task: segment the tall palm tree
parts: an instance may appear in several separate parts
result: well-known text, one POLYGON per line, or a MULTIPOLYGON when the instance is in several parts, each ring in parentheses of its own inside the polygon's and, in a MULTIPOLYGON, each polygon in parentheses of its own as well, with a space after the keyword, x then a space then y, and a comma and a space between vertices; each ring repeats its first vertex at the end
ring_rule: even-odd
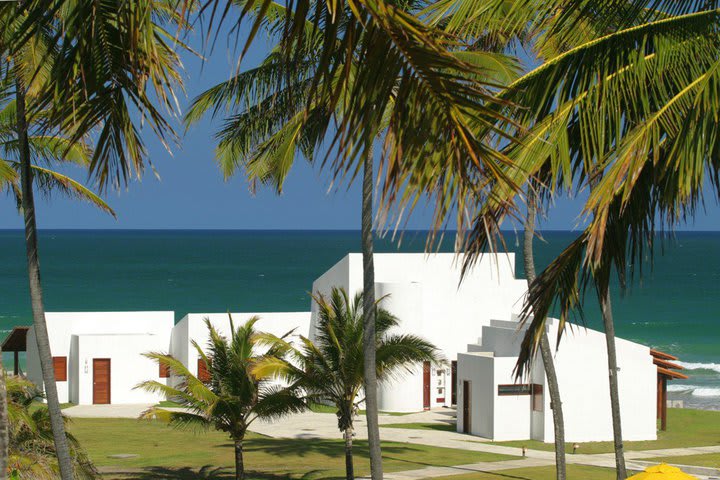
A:
MULTIPOLYGON (((555 366, 547 333, 543 332, 539 348, 544 368, 551 400, 551 406, 553 416, 556 470, 556 480, 565 480, 566 476, 564 418, 559 386, 555 366)), ((524 227, 523 258, 529 292, 533 289, 536 278, 533 245, 537 213, 537 204, 536 193, 533 188, 528 188, 527 211, 524 227)))
MULTIPOLYGON (((314 298, 318 306, 318 321, 314 342, 302 336, 300 348, 289 348, 286 358, 270 357, 256 366, 256 372, 280 375, 285 381, 303 388, 309 401, 334 406, 338 420, 338 427, 345 441, 346 480, 354 479, 352 444, 354 433, 354 418, 361 403, 366 402, 367 393, 362 397, 366 375, 364 371, 367 366, 365 345, 366 331, 364 311, 367 303, 363 293, 358 293, 351 299, 344 289, 334 287, 328 296, 318 295, 314 298)), ((415 366, 427 360, 438 364, 445 362, 437 348, 429 342, 415 335, 392 333, 393 329, 399 325, 400 320, 379 306, 382 298, 369 306, 376 312, 373 316, 376 325, 373 330, 376 355, 373 369, 381 382, 390 382, 405 371, 410 373, 415 366)))
MULTIPOLYGON (((332 120, 342 124, 347 113, 345 101, 340 101, 334 110, 330 102, 317 100, 306 110, 308 98, 312 96, 313 80, 317 73, 317 41, 310 37, 306 42, 305 57, 288 60, 281 52, 281 45, 276 46, 261 65, 242 73, 209 89, 195 98, 186 116, 186 124, 191 125, 209 111, 214 115, 231 113, 217 135, 218 143, 216 158, 226 178, 236 173, 239 168, 244 168, 253 189, 258 182, 272 185, 280 194, 295 158, 300 155, 313 162, 317 149, 326 137, 332 120), (289 61, 292 67, 288 75, 281 75, 289 61)), ((354 168, 345 164, 340 155, 333 163, 334 176, 349 174, 353 180, 362 168, 361 229, 361 248, 363 259, 363 296, 365 303, 365 383, 367 422, 373 478, 380 478, 382 473, 377 404, 377 379, 371 366, 374 362, 374 309, 370 307, 375 304, 373 252, 373 225, 374 153, 371 145, 361 150, 361 164, 354 168)), ((482 70, 483 79, 495 81, 513 77, 519 69, 514 58, 494 52, 461 52, 463 61, 470 62, 482 70)), ((383 119, 370 143, 388 133, 395 94, 394 90, 383 119)), ((271 22, 286 15, 284 7, 271 3, 271 22)), ((355 73, 360 69, 354 62, 351 67, 355 73)), ((325 88, 323 83, 316 88, 325 88)))
MULTIPOLYGON (((654 232, 658 225, 671 227, 694 213, 706 184, 717 194, 717 182, 705 182, 706 174, 715 179, 718 168, 714 153, 717 148, 716 121, 718 110, 717 87, 720 69, 714 45, 718 38, 720 19, 717 2, 647 2, 635 1, 604 3, 575 0, 558 17, 576 17, 559 29, 567 47, 499 95, 527 107, 518 120, 529 128, 528 141, 507 155, 514 160, 506 169, 514 184, 522 184, 545 167, 551 174, 543 189, 551 193, 563 188, 577 190, 588 186, 591 192, 584 209, 590 220, 584 232, 538 277, 530 301, 536 313, 523 345, 519 371, 531 360, 541 341, 545 316, 555 302, 561 307, 559 336, 563 334, 569 313, 582 308, 582 292, 592 283, 598 295, 606 333, 617 472, 618 478, 625 478, 612 315, 609 284, 613 271, 617 272, 622 288, 634 262, 641 265, 648 250, 652 253, 654 232), (594 19, 599 35, 593 41, 578 39, 581 19, 594 19)), ((479 209, 468 241, 477 254, 498 232, 497 227, 504 217, 515 215, 514 192, 499 183, 487 195, 488 201, 479 209)))
POLYGON ((130 103, 163 139, 171 129, 150 98, 149 87, 153 87, 155 101, 172 109, 173 86, 180 82, 178 56, 163 25, 179 23, 172 2, 120 2, 100 8, 93 2, 83 0, 31 1, 16 5, 0 4, 0 21, 4 29, 0 45, 3 56, 11 59, 11 73, 14 86, 17 147, 25 231, 28 273, 33 319, 60 474, 63 480, 73 479, 73 466, 57 395, 46 323, 41 281, 33 184, 35 179, 30 141, 33 126, 39 123, 41 132, 58 131, 67 133, 71 147, 83 140, 90 131, 98 132, 89 170, 98 180, 101 188, 112 182, 126 180, 130 173, 142 171, 145 150, 129 108, 130 103))
POLYGON ((209 333, 207 351, 193 341, 194 346, 209 371, 209 381, 204 382, 191 373, 181 362, 171 356, 161 353, 147 353, 147 357, 156 360, 181 379, 180 384, 174 387, 155 381, 145 381, 137 387, 150 392, 159 392, 183 406, 184 411, 170 411, 157 407, 152 408, 142 415, 146 418, 161 418, 177 428, 199 426, 206 429, 213 428, 227 433, 233 442, 235 459, 235 478, 239 480, 245 478, 245 466, 243 456, 243 441, 250 425, 256 420, 276 419, 305 409, 306 405, 297 386, 280 386, 273 379, 276 373, 271 370, 260 372, 254 367, 268 359, 284 354, 287 345, 282 340, 255 330, 254 325, 260 319, 256 316, 236 328, 230 316, 230 330, 228 338, 218 332, 209 320, 205 320, 209 333))

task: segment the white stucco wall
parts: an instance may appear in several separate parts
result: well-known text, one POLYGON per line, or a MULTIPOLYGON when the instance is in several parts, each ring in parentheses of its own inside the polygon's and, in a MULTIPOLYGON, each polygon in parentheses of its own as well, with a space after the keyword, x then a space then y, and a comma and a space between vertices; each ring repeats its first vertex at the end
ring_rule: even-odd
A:
MULTIPOLYGON (((609 441, 613 439, 609 390, 606 343, 603 333, 575 326, 571 331, 567 331, 555 355, 556 367, 564 411, 566 440, 573 442, 596 441, 609 441)), ((619 371, 618 376, 622 424, 624 440, 655 440, 657 435, 656 418, 656 392, 657 368, 653 363, 648 347, 616 337, 616 346, 619 371)), ((546 395, 545 442, 554 442, 553 424, 548 395, 546 395)), ((548 332, 551 339, 557 338, 557 323, 552 321, 548 332)), ((551 340, 551 345, 554 351, 556 342, 551 340)))
MULTIPOLYGON (((546 442, 554 442, 553 420, 547 383, 539 356, 532 366, 530 376, 521 382, 542 385, 542 411, 532 411, 532 395, 498 396, 498 384, 516 384, 513 374, 523 332, 509 328, 508 322, 493 322, 493 326, 483 328, 482 344, 472 346, 473 353, 461 354, 458 366, 458 378, 472 381, 472 433, 495 440, 513 440, 534 439, 546 442)), ((564 414, 566 441, 576 442, 608 441, 613 439, 607 369, 607 359, 605 337, 601 332, 574 326, 565 334, 558 351, 551 340, 564 414)), ((616 339, 619 369, 618 375, 624 440, 656 440, 656 422, 655 418, 656 372, 648 347, 622 339, 616 339)), ((557 322, 552 319, 548 323, 548 333, 551 339, 556 339, 557 322)), ((462 402, 458 397, 458 431, 462 431, 462 402)))
MULTIPOLYGON (((462 255, 444 253, 427 255, 422 253, 393 253, 374 255, 376 291, 378 297, 389 293, 382 306, 401 319, 401 331, 418 335, 434 343, 442 352, 448 362, 458 359, 456 354, 466 351, 468 343, 476 342, 482 335, 482 325, 489 325, 492 319, 507 319, 521 310, 527 283, 514 277, 515 254, 484 255, 467 274, 461 284, 462 255)), ((363 288, 362 254, 352 252, 339 261, 313 283, 313 293, 327 295, 333 287, 343 287, 352 296, 363 288)), ((413 374, 404 377, 396 383, 381 387, 379 394, 382 404, 379 408, 389 411, 416 411, 422 409, 422 370, 418 369, 413 374)), ((431 382, 431 407, 450 405, 452 384, 449 364, 444 368, 433 368, 431 382)), ((311 340, 317 318, 317 305, 312 301, 311 340)))
MULTIPOLYGON (((208 318, 221 335, 229 335, 230 329, 230 321, 227 313, 193 313, 185 316, 175 327, 173 333, 173 349, 170 354, 183 361, 193 375, 197 375, 197 366, 199 355, 191 342, 195 340, 204 350, 207 345, 209 336, 207 327, 204 319, 208 318)), ((270 333, 280 337, 293 330, 295 335, 309 336, 310 312, 256 312, 254 313, 232 313, 232 318, 236 327, 246 322, 254 316, 260 317, 255 326, 256 330, 270 333)))
MULTIPOLYGON (((46 318, 52 356, 67 356, 68 380, 64 382, 57 382, 58 395, 61 402, 77 401, 85 396, 80 378, 80 356, 81 342, 77 339, 73 340, 73 336, 94 335, 145 335, 152 336, 153 340, 145 345, 152 346, 151 350, 168 350, 170 343, 170 336, 174 321, 174 312, 170 311, 158 312, 46 312, 46 318)), ((114 369, 120 365, 135 362, 137 354, 132 345, 139 337, 121 339, 116 336, 116 342, 105 343, 106 350, 95 349, 91 352, 98 358, 108 358, 111 353, 117 360, 112 363, 112 374, 115 378, 114 369)), ((34 329, 29 328, 27 342, 27 377, 39 386, 43 385, 34 329)), ((135 393, 128 396, 118 396, 118 404, 121 398, 135 398, 135 393)), ((92 383, 89 394, 92 399, 92 383)))
POLYGON ((148 334, 90 334, 88 335, 76 335, 78 346, 76 361, 77 369, 77 394, 71 401, 78 404, 93 404, 93 359, 110 358, 110 398, 112 404, 132 404, 155 403, 165 399, 162 395, 134 388, 141 382, 152 380, 167 384, 168 379, 159 378, 159 367, 158 363, 142 355, 148 352, 167 351, 167 338, 161 339, 158 335, 148 334))

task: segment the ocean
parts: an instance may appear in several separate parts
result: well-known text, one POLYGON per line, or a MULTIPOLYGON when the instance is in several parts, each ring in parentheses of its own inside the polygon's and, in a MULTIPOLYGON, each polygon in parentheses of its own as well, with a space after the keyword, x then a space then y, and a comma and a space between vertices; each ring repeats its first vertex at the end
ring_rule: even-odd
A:
MULTIPOLYGON (((190 312, 257 311, 289 311, 308 310, 311 282, 347 253, 360 251, 360 233, 349 231, 142 231, 45 230, 40 233, 40 256, 46 308, 50 311, 141 310, 174 310, 178 319, 190 312)), ((683 400, 688 407, 720 409, 720 233, 679 232, 657 245, 654 265, 644 265, 642 277, 636 277, 624 297, 615 287, 613 301, 617 335, 678 356, 691 379, 669 383, 671 398, 683 400)), ((0 231, 0 327, 3 337, 13 326, 31 324, 31 318, 22 231, 0 231)), ((574 232, 545 232, 535 244, 537 268, 542 268, 574 238, 574 232)), ((406 232, 399 245, 390 238, 378 238, 376 246, 378 252, 418 252, 424 249, 425 232, 406 232)), ((590 292, 584 308, 588 327, 602 328, 595 297, 590 292)), ((519 233, 508 232, 506 239, 508 249, 520 252, 519 233)), ((522 260, 518 256, 517 275, 523 276, 522 260)), ((447 240, 440 250, 451 251, 452 242, 447 240)))

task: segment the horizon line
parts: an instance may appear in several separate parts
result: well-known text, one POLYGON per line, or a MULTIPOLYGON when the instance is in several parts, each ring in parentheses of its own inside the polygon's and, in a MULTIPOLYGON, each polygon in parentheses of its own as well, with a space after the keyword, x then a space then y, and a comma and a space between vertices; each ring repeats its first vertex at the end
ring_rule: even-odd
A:
MULTIPOLYGON (((186 228, 178 227, 156 228, 75 228, 38 228, 39 231, 84 232, 82 231, 95 232, 206 232, 314 232, 320 233, 325 232, 359 233, 361 229, 352 229, 338 228, 334 229, 322 228, 299 229, 297 228, 186 228)), ((675 229, 673 230, 658 230, 655 234, 692 233, 720 233, 720 229, 712 230, 675 229)), ((581 233, 582 229, 544 229, 540 228, 535 231, 546 232, 581 233)), ((426 233, 432 231, 428 229, 412 228, 408 229, 397 230, 397 232, 403 232, 426 233)), ((24 228, 0 228, 0 232, 23 232, 24 228)), ((524 231, 524 229, 501 229, 501 233, 511 233, 524 231)), ((456 229, 439 230, 437 234, 448 233, 457 233, 456 229)), ((389 230, 385 233, 390 236, 393 232, 389 230)))

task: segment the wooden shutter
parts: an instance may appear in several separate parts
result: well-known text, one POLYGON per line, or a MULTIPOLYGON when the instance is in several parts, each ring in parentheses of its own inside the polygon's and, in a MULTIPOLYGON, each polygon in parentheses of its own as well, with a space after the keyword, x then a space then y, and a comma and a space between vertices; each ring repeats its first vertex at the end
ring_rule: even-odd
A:
POLYGON ((206 383, 211 380, 211 376, 206 363, 205 363, 204 359, 200 358, 199 357, 197 365, 197 371, 198 373, 197 378, 202 382, 206 383))
POLYGON ((542 412, 543 410, 543 386, 540 384, 532 384, 532 401, 533 411, 542 412))
POLYGON ((161 363, 159 363, 159 377, 162 378, 169 378, 170 376, 170 369, 168 365, 161 363))
POLYGON ((55 379, 57 381, 67 381, 67 357, 53 357, 53 363, 55 379))

